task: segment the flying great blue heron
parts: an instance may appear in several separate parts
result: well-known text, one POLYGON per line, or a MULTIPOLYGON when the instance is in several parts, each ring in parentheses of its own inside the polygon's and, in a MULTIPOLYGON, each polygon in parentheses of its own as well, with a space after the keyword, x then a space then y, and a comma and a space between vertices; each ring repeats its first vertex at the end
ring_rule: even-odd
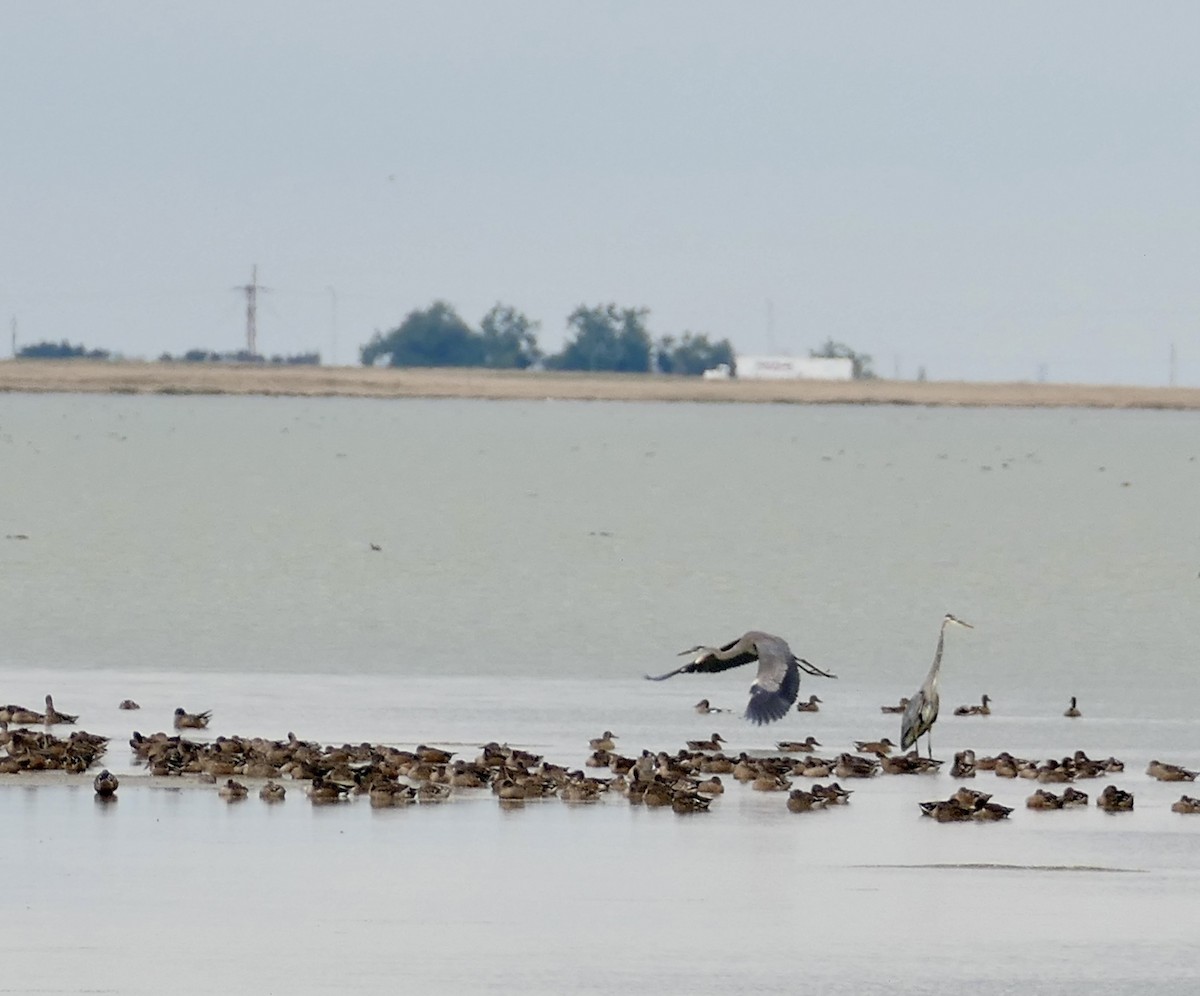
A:
POLYGON ((807 674, 832 678, 837 677, 795 656, 782 638, 759 631, 749 631, 738 639, 721 647, 697 646, 682 652, 680 656, 695 655, 690 663, 660 676, 645 676, 648 680, 661 681, 681 673, 718 672, 755 661, 759 663, 757 674, 751 686, 745 717, 759 725, 783 718, 796 700, 799 689, 801 669, 807 674))
POLYGON ((947 626, 953 624, 970 628, 974 626, 947 613, 942 621, 935 653, 931 668, 920 688, 907 704, 901 721, 901 749, 906 750, 915 743, 922 734, 927 735, 928 756, 932 760, 932 752, 930 731, 937 718, 940 701, 937 687, 944 645, 944 635, 947 626))

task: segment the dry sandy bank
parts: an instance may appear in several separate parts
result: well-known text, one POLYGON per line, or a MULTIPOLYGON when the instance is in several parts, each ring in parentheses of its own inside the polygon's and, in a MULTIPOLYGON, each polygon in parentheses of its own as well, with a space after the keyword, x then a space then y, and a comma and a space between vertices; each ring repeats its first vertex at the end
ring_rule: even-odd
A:
POLYGON ((546 399, 834 404, 905 404, 978 407, 985 406, 1200 409, 1200 389, 1017 383, 874 381, 842 382, 796 381, 715 381, 647 375, 591 374, 450 369, 377 369, 137 362, 11 360, 0 362, 0 392, 145 393, 156 394, 234 394, 372 397, 457 397, 499 399, 546 399))

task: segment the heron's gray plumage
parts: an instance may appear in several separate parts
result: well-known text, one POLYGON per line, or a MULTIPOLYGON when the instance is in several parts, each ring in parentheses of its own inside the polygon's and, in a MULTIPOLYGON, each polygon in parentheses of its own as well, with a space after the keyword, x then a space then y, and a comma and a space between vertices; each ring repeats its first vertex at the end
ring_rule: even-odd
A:
POLYGON ((692 661, 684 666, 659 676, 646 675, 646 679, 660 681, 681 673, 717 672, 757 661, 759 666, 755 679, 751 686, 745 717, 760 725, 779 719, 786 715, 798 696, 801 670, 811 675, 836 677, 795 656, 782 638, 759 631, 749 631, 741 637, 721 647, 699 646, 683 651, 681 655, 694 655, 692 661))
MULTIPOLYGON (((938 716, 940 701, 938 689, 938 681, 944 646, 944 636, 947 625, 954 624, 973 629, 971 625, 948 613, 942 621, 933 662, 929 672, 919 690, 910 699, 902 717, 901 728, 901 749, 906 750, 914 744, 922 734, 929 734, 938 716)), ((931 736, 926 743, 932 759, 931 736)))

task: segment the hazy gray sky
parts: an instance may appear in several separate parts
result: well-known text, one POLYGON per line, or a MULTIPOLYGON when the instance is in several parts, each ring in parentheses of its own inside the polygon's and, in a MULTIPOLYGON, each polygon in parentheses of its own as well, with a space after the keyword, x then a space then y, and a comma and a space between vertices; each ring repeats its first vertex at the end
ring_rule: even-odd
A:
POLYGON ((543 346, 558 348, 569 312, 580 303, 648 307, 653 335, 694 331, 731 339, 740 352, 804 352, 831 336, 874 355, 879 373, 967 379, 1035 379, 1042 364, 1050 380, 1165 384, 1175 343, 1179 384, 1200 384, 1200 4, 1061 3, 541 2, 111 2, 0 6, 0 356, 7 355, 11 315, 22 342, 62 338, 149 357, 197 346, 233 350, 244 343, 242 285, 255 262, 266 287, 258 317, 262 352, 318 351, 350 363, 371 333, 442 297, 473 324, 499 299, 540 321, 543 346))

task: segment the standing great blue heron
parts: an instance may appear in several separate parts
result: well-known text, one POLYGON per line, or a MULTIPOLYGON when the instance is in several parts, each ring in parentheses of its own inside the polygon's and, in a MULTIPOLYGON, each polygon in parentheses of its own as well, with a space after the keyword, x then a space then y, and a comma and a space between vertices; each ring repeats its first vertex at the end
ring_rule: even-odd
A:
POLYGON ((696 655, 689 664, 659 676, 645 675, 648 680, 661 681, 681 673, 718 672, 755 661, 760 663, 752 686, 745 717, 759 725, 783 718, 796 700, 799 689, 801 669, 807 674, 832 678, 837 677, 795 656, 782 638, 759 631, 749 631, 737 640, 720 647, 697 646, 682 652, 679 656, 696 655))
POLYGON ((938 715, 940 700, 937 686, 944 646, 944 635, 947 625, 954 624, 969 628, 973 626, 947 613, 942 621, 935 653, 931 668, 920 688, 909 701, 902 718, 901 727, 901 749, 906 750, 915 743, 922 734, 927 734, 928 757, 932 760, 932 752, 930 731, 938 715))

